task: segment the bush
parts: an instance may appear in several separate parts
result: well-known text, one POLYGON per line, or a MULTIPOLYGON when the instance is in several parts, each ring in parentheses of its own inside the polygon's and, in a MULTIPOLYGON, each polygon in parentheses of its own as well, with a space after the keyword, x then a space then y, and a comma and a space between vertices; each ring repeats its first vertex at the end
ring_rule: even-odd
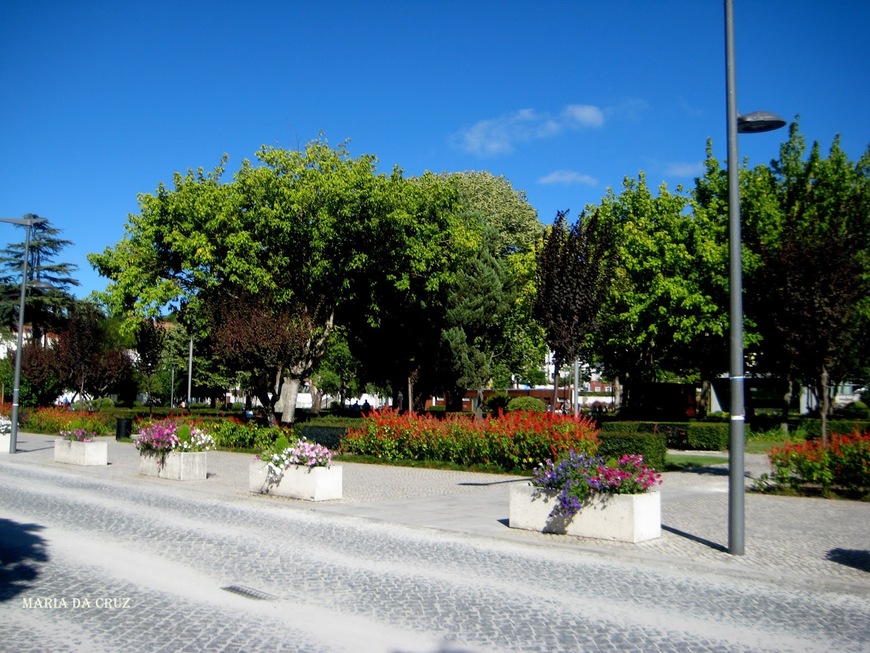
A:
POLYGON ((253 422, 243 422, 236 418, 226 418, 224 419, 208 423, 207 430, 214 439, 217 447, 235 449, 259 450, 277 440, 281 436, 290 434, 290 430, 282 427, 262 427, 253 422))
POLYGON ((488 410, 491 415, 497 415, 501 412, 504 413, 508 411, 508 404, 510 399, 506 392, 501 391, 496 393, 495 393, 486 400, 486 405, 488 410))
POLYGON ((63 431, 85 430, 100 435, 108 435, 114 433, 116 424, 112 414, 101 412, 73 411, 63 407, 45 407, 27 411, 22 415, 21 426, 24 430, 45 434, 58 434, 63 431))
MULTIPOLYGON (((828 433, 851 433, 855 431, 862 432, 870 431, 870 421, 859 420, 855 419, 832 419, 827 422, 828 433)), ((804 420, 806 427, 806 439, 817 439, 821 438, 821 419, 804 420)))
POLYGON ((730 424, 714 423, 692 423, 688 425, 688 446, 690 449, 703 451, 724 451, 729 448, 730 430, 730 424))
POLYGON ((844 418, 851 419, 866 420, 870 419, 870 409, 862 400, 849 403, 837 412, 844 418))
POLYGON ((547 408, 543 401, 537 398, 528 396, 524 396, 522 397, 516 397, 510 400, 506 406, 506 412, 515 412, 522 411, 542 413, 547 412, 547 408))
POLYGON ((531 470, 535 465, 573 449, 579 453, 594 453, 597 448, 597 431, 593 422, 584 418, 576 420, 568 416, 520 411, 476 421, 466 416, 447 415, 443 420, 427 415, 403 414, 384 410, 367 417, 362 428, 350 429, 342 442, 342 450, 347 453, 373 456, 387 460, 427 460, 457 463, 465 466, 478 465, 497 466, 504 470, 531 470))
POLYGON ((599 445, 598 454, 605 458, 620 458, 625 455, 641 455, 646 462, 653 468, 664 469, 667 451, 667 441, 665 433, 630 433, 600 432, 599 437, 599 445))
POLYGON ((798 490, 805 489, 809 486, 818 486, 823 493, 838 489, 865 495, 870 491, 870 431, 862 433, 856 431, 849 435, 832 434, 826 447, 820 440, 807 441, 795 444, 788 443, 783 447, 772 450, 769 455, 773 480, 779 484, 798 490))

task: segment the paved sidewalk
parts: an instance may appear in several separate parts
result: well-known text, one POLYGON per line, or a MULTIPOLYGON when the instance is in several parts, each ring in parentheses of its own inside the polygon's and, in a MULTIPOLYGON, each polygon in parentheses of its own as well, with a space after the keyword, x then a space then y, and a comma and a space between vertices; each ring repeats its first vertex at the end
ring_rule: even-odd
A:
MULTIPOLYGON (((815 587, 870 593, 870 503, 763 495, 746 492, 746 555, 736 557, 727 553, 728 493, 727 464, 690 471, 665 473, 662 488, 662 537, 645 543, 629 544, 524 531, 507 527, 509 489, 512 483, 525 481, 521 477, 425 469, 344 463, 344 499, 337 501, 312 503, 253 494, 248 491, 248 468, 251 455, 210 451, 208 462, 209 476, 207 481, 178 483, 138 476, 138 455, 132 444, 109 439, 109 465, 105 467, 80 467, 53 463, 53 437, 19 432, 17 454, 0 456, 0 461, 13 464, 51 466, 71 475, 118 480, 132 484, 161 484, 167 491, 189 493, 230 502, 261 502, 280 509, 313 511, 402 525, 533 544, 555 549, 562 547, 611 556, 655 562, 740 577, 754 577, 801 583, 811 580, 815 587)), ((753 478, 768 470, 764 455, 746 455, 746 471, 753 478)))

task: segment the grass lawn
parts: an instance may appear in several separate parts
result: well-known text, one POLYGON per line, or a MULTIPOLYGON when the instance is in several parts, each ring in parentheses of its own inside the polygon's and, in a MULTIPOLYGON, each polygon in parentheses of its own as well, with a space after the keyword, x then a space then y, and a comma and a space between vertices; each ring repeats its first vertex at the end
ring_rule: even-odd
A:
POLYGON ((708 454, 674 454, 668 453, 666 459, 665 469, 661 471, 677 471, 726 463, 728 462, 728 458, 727 454, 712 453, 708 454))

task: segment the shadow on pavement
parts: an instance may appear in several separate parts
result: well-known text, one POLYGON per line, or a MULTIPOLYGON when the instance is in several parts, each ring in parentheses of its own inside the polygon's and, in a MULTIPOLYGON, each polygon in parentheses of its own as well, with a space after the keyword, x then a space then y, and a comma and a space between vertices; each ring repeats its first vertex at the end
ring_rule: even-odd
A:
POLYGON ((727 547, 718 543, 700 537, 663 524, 661 526, 662 530, 666 531, 687 539, 704 545, 721 552, 727 552, 727 547))
POLYGON ((28 589, 30 585, 40 574, 39 564, 49 561, 45 540, 35 533, 45 528, 37 524, 22 524, 8 519, 0 518, 0 602, 8 601, 28 589))
POLYGON ((826 558, 831 561, 842 565, 852 567, 870 573, 870 551, 866 550, 854 550, 837 548, 828 551, 826 558))

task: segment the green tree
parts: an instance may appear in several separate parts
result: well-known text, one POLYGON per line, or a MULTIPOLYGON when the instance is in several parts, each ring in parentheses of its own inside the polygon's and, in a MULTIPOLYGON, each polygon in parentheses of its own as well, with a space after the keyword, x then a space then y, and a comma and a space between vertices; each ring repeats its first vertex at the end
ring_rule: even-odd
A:
MULTIPOLYGON (((55 261, 63 250, 73 242, 60 238, 61 230, 51 225, 50 221, 35 222, 31 228, 31 237, 28 250, 27 283, 40 282, 49 286, 30 289, 26 297, 25 314, 33 329, 32 338, 39 341, 45 330, 58 330, 75 301, 68 289, 80 283, 72 276, 78 268, 74 264, 55 261)), ((0 278, 0 320, 10 327, 17 326, 20 295, 22 260, 26 244, 22 242, 9 245, 0 252, 0 266, 6 270, 6 274, 0 278)), ((38 218, 33 214, 26 214, 24 218, 38 218)))
POLYGON ((497 258, 493 251, 499 246, 496 238, 490 236, 491 230, 485 230, 480 250, 459 272, 447 293, 441 339, 449 354, 451 381, 444 386, 447 397, 458 396, 460 403, 468 388, 475 388, 477 392, 476 409, 479 415, 483 404, 483 391, 495 374, 498 361, 504 358, 510 342, 509 333, 504 326, 516 303, 517 290, 513 271, 505 258, 497 258))
POLYGON ((162 325, 154 319, 146 319, 141 321, 136 331, 136 339, 134 368, 141 377, 147 397, 150 415, 155 402, 156 388, 156 378, 162 366, 163 362, 166 333, 162 325))
POLYGON ((839 382, 860 376, 862 366, 855 354, 863 351, 862 338, 870 321, 870 147, 857 163, 849 162, 836 137, 826 159, 821 156, 819 144, 814 143, 807 157, 805 142, 796 122, 791 124, 789 140, 782 146, 779 159, 773 162, 766 199, 775 198, 774 208, 762 214, 749 231, 760 266, 750 279, 747 303, 764 337, 762 361, 770 372, 797 379, 815 389, 821 405, 822 431, 826 439, 826 420, 831 411, 831 391, 839 382))
POLYGON ((323 355, 337 308, 347 299, 354 277, 364 276, 371 250, 385 231, 380 225, 391 216, 390 187, 404 183, 399 172, 389 177, 376 174, 374 156, 351 157, 344 145, 332 149, 324 140, 316 140, 300 151, 263 147, 257 154, 258 166, 244 160, 232 183, 221 183, 224 162, 212 173, 175 174, 172 191, 161 184, 155 194, 140 196, 141 214, 130 218, 126 237, 114 247, 88 258, 110 282, 102 298, 114 313, 154 315, 171 303, 185 306, 188 328, 204 328, 202 298, 213 289, 233 295, 261 293, 269 297, 277 315, 289 311, 307 320, 311 327, 306 340, 282 366, 283 422, 293 422, 297 389, 323 355))

